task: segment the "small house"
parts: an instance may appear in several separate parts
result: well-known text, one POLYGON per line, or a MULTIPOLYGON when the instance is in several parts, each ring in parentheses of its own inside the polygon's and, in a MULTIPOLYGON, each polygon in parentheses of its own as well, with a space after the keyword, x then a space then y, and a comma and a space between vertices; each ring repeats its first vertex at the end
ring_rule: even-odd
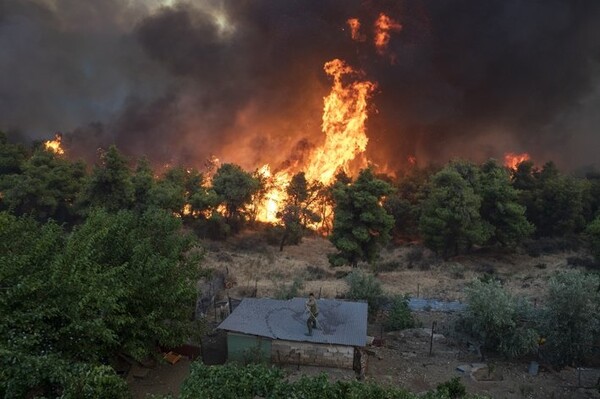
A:
POLYGON ((356 369, 364 370, 366 357, 361 355, 361 349, 367 345, 367 318, 368 312, 366 303, 326 299, 317 300, 319 311, 316 328, 311 336, 306 335, 308 314, 305 304, 306 298, 296 298, 289 300, 278 300, 266 298, 245 298, 217 328, 227 331, 227 351, 229 361, 246 362, 256 355, 273 363, 356 369))

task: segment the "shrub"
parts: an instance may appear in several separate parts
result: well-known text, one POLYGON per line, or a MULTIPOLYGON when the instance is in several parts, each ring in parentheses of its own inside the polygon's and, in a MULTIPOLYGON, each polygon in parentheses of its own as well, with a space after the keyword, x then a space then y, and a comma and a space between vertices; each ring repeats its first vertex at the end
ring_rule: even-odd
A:
POLYGON ((285 228, 282 226, 276 225, 274 226, 269 226, 264 230, 263 234, 266 242, 270 245, 275 246, 279 246, 285 231, 285 228))
POLYGON ((412 264, 421 262, 424 258, 424 251, 422 247, 413 247, 406 255, 406 259, 409 263, 411 266, 412 264))
POLYGON ((447 395, 448 398, 453 399, 463 398, 466 394, 466 388, 460 381, 460 377, 455 377, 455 378, 440 384, 437 386, 436 391, 443 395, 447 395))
POLYGON ((288 285, 284 284, 281 285, 276 289, 275 296, 276 299, 285 300, 291 299, 299 296, 299 292, 304 286, 304 281, 299 277, 295 277, 291 284, 288 285))
POLYGON ((387 319, 385 323, 385 328, 389 331, 400 330, 415 327, 415 320, 409 308, 409 299, 408 294, 404 296, 396 296, 393 300, 391 308, 387 319))
POLYGON ((198 220, 193 224, 194 230, 198 236, 215 240, 224 240, 231 235, 231 230, 230 226, 226 223, 225 219, 219 214, 215 212, 211 217, 205 220, 198 220))
POLYGON ((568 251, 575 251, 579 249, 580 245, 580 241, 576 237, 570 236, 566 236, 564 237, 550 237, 540 238, 536 240, 528 240, 524 241, 524 246, 529 256, 534 257, 538 257, 543 254, 550 254, 568 251))
POLYGON ((555 275, 550 279, 548 292, 545 301, 546 305, 541 316, 541 331, 546 339, 546 343, 543 348, 543 354, 554 364, 560 366, 568 365, 583 360, 592 350, 593 341, 600 335, 600 278, 596 275, 575 271, 569 271, 555 275))
POLYGON ((479 340, 484 348, 490 349, 512 357, 523 355, 532 351, 537 347, 537 334, 534 329, 528 326, 530 309, 527 304, 514 298, 506 292, 498 281, 489 279, 486 283, 476 278, 467 290, 468 309, 465 321, 469 332, 479 340))
POLYGON ((317 266, 310 266, 310 265, 306 267, 305 272, 305 276, 306 280, 321 280, 326 278, 330 276, 330 273, 323 269, 317 266))
POLYGON ((349 274, 346 278, 349 285, 349 289, 344 297, 355 300, 367 300, 369 311, 372 315, 377 312, 381 305, 383 297, 383 292, 379 280, 372 274, 356 269, 349 274))
POLYGON ((599 267, 599 262, 589 257, 570 256, 566 258, 567 262, 567 266, 568 265, 572 267, 582 267, 591 270, 596 268, 599 267))
POLYGON ((375 268, 376 272, 387 272, 394 271, 402 267, 400 261, 396 260, 389 260, 391 261, 387 261, 376 264, 375 268))
POLYGON ((206 366, 198 362, 192 364, 190 376, 183 383, 179 399, 213 398, 226 399, 251 399, 257 397, 262 397, 274 399, 293 398, 316 399, 409 399, 451 399, 463 397, 474 399, 485 397, 475 395, 451 396, 452 394, 463 395, 464 388, 457 379, 441 385, 436 391, 427 392, 424 396, 411 393, 399 388, 383 386, 372 383, 363 383, 356 381, 343 381, 331 382, 324 373, 314 377, 304 376, 296 381, 287 381, 282 371, 276 368, 270 368, 264 365, 250 365, 242 367, 231 364, 220 366, 206 366))

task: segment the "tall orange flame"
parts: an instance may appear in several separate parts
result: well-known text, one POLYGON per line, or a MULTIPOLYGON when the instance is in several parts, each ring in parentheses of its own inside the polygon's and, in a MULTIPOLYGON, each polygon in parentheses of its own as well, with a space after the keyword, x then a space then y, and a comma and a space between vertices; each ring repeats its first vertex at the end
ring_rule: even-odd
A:
MULTIPOLYGON (((368 141, 365 130, 365 122, 368 116, 367 108, 368 104, 368 99, 376 87, 375 83, 365 80, 360 80, 361 73, 353 69, 342 60, 335 59, 324 64, 324 69, 327 74, 333 77, 333 85, 330 93, 324 99, 324 107, 322 119, 322 130, 325 135, 325 142, 321 146, 314 149, 304 166, 306 179, 310 181, 317 181, 325 185, 332 184, 336 173, 340 170, 350 172, 350 165, 358 155, 363 154, 366 149, 368 141), (344 77, 352 77, 356 79, 348 83, 344 82, 344 77)), ((286 189, 293 174, 292 170, 283 170, 272 175, 269 165, 265 165, 258 172, 270 182, 264 202, 258 207, 257 220, 271 222, 277 221, 277 213, 286 197, 286 189)), ((367 162, 363 162, 359 167, 365 167, 367 162)))
POLYGON ((530 159, 530 155, 526 153, 518 154, 510 152, 504 155, 504 166, 510 169, 515 170, 516 170, 519 164, 530 159))
POLYGON ((391 32, 396 32, 401 30, 402 26, 401 24, 382 13, 381 12, 379 16, 375 23, 375 34, 374 43, 379 54, 382 55, 385 53, 386 49, 391 37, 391 32))
POLYGON ((44 146, 46 150, 53 152, 58 155, 64 155, 64 150, 61 145, 62 141, 62 136, 60 133, 56 133, 54 137, 54 140, 49 140, 44 142, 44 146))
POLYGON ((355 75, 359 74, 339 58, 325 63, 324 69, 327 74, 333 77, 333 85, 330 94, 324 98, 324 108, 322 120, 322 130, 326 137, 324 145, 314 150, 307 165, 306 176, 308 180, 316 180, 326 185, 332 182, 337 171, 341 168, 347 170, 349 163, 366 150, 368 139, 365 132, 365 122, 367 118, 367 100, 374 90, 376 86, 373 82, 357 80, 347 85, 343 84, 342 77, 346 75, 355 75))

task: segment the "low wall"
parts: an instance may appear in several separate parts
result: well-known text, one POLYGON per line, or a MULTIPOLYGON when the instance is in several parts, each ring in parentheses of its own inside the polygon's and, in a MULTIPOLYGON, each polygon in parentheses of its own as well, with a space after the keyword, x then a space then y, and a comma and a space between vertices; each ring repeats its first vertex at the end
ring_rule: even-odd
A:
POLYGON ((291 364, 343 368, 352 369, 354 362, 354 347, 350 346, 311 343, 280 340, 273 340, 271 347, 271 359, 272 363, 291 364))

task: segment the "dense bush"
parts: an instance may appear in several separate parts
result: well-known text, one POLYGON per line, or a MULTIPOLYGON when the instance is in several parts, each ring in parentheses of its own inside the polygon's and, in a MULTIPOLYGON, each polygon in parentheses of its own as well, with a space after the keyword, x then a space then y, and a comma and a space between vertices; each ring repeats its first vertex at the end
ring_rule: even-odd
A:
POLYGON ((224 399, 252 399, 256 397, 263 397, 273 399, 287 399, 291 398, 316 399, 413 399, 421 398, 428 399, 446 399, 463 397, 470 399, 484 398, 476 395, 450 396, 456 393, 462 393, 461 386, 458 381, 440 385, 436 391, 429 392, 422 397, 402 389, 391 387, 385 387, 371 383, 363 383, 356 381, 346 381, 330 382, 325 374, 315 377, 305 377, 293 382, 287 381, 281 370, 261 365, 251 365, 240 367, 234 365, 216 366, 206 366, 199 362, 193 364, 190 377, 183 383, 179 399, 213 398, 224 399))
POLYGON ((533 240, 525 240, 523 244, 529 256, 534 257, 538 257, 543 254, 550 254, 568 251, 575 251, 579 249, 580 245, 580 239, 572 235, 562 237, 545 237, 533 240))
POLYGON ((196 297, 195 281, 198 277, 197 259, 192 255, 194 242, 190 236, 182 234, 180 220, 163 211, 150 210, 141 215, 129 210, 112 214, 99 209, 90 213, 85 223, 68 233, 55 223, 39 224, 30 218, 18 218, 7 213, 0 212, 0 280, 3 286, 0 301, 0 391, 0 397, 21 398, 33 390, 40 397, 60 397, 68 392, 75 392, 71 397, 103 397, 95 394, 78 393, 79 386, 87 392, 102 392, 104 385, 112 386, 119 380, 99 365, 106 362, 115 353, 124 352, 140 360, 154 352, 157 345, 173 346, 181 344, 191 331, 189 319, 194 309, 196 297), (72 366, 81 363, 81 369, 72 366))
POLYGON ((404 296, 396 296, 393 300, 392 305, 385 323, 385 328, 389 331, 400 330, 415 327, 415 320, 409 308, 409 299, 408 294, 404 296))
POLYGON ((538 337, 534 329, 530 327, 528 322, 531 318, 530 310, 526 303, 518 300, 505 291, 498 281, 491 279, 486 282, 476 279, 467 290, 468 309, 465 319, 465 324, 469 332, 478 339, 484 348, 493 350, 508 356, 519 356, 530 352, 536 348, 538 337))
POLYGON ((437 391, 441 393, 445 393, 449 399, 454 399, 463 398, 466 394, 466 388, 460 381, 460 377, 456 377, 452 379, 437 386, 437 391))
POLYGON ((356 269, 345 278, 349 285, 349 289, 345 295, 346 298, 356 300, 364 300, 368 302, 369 312, 373 315, 380 308, 383 298, 383 291, 381 287, 381 284, 377 278, 372 274, 356 269))
POLYGON ((321 268, 317 266, 312 266, 310 265, 306 267, 304 274, 306 280, 321 280, 330 277, 332 274, 322 268, 321 268))
POLYGON ((282 284, 277 287, 274 295, 276 299, 284 300, 288 300, 299 296, 299 292, 304 286, 304 280, 300 277, 295 277, 292 282, 293 283, 287 284, 282 284))
POLYGON ((594 341, 600 334, 600 278, 595 275, 578 271, 571 271, 558 274, 552 277, 549 283, 549 287, 541 317, 541 331, 546 340, 542 353, 554 364, 559 366, 568 365, 582 360, 591 352, 594 341))

